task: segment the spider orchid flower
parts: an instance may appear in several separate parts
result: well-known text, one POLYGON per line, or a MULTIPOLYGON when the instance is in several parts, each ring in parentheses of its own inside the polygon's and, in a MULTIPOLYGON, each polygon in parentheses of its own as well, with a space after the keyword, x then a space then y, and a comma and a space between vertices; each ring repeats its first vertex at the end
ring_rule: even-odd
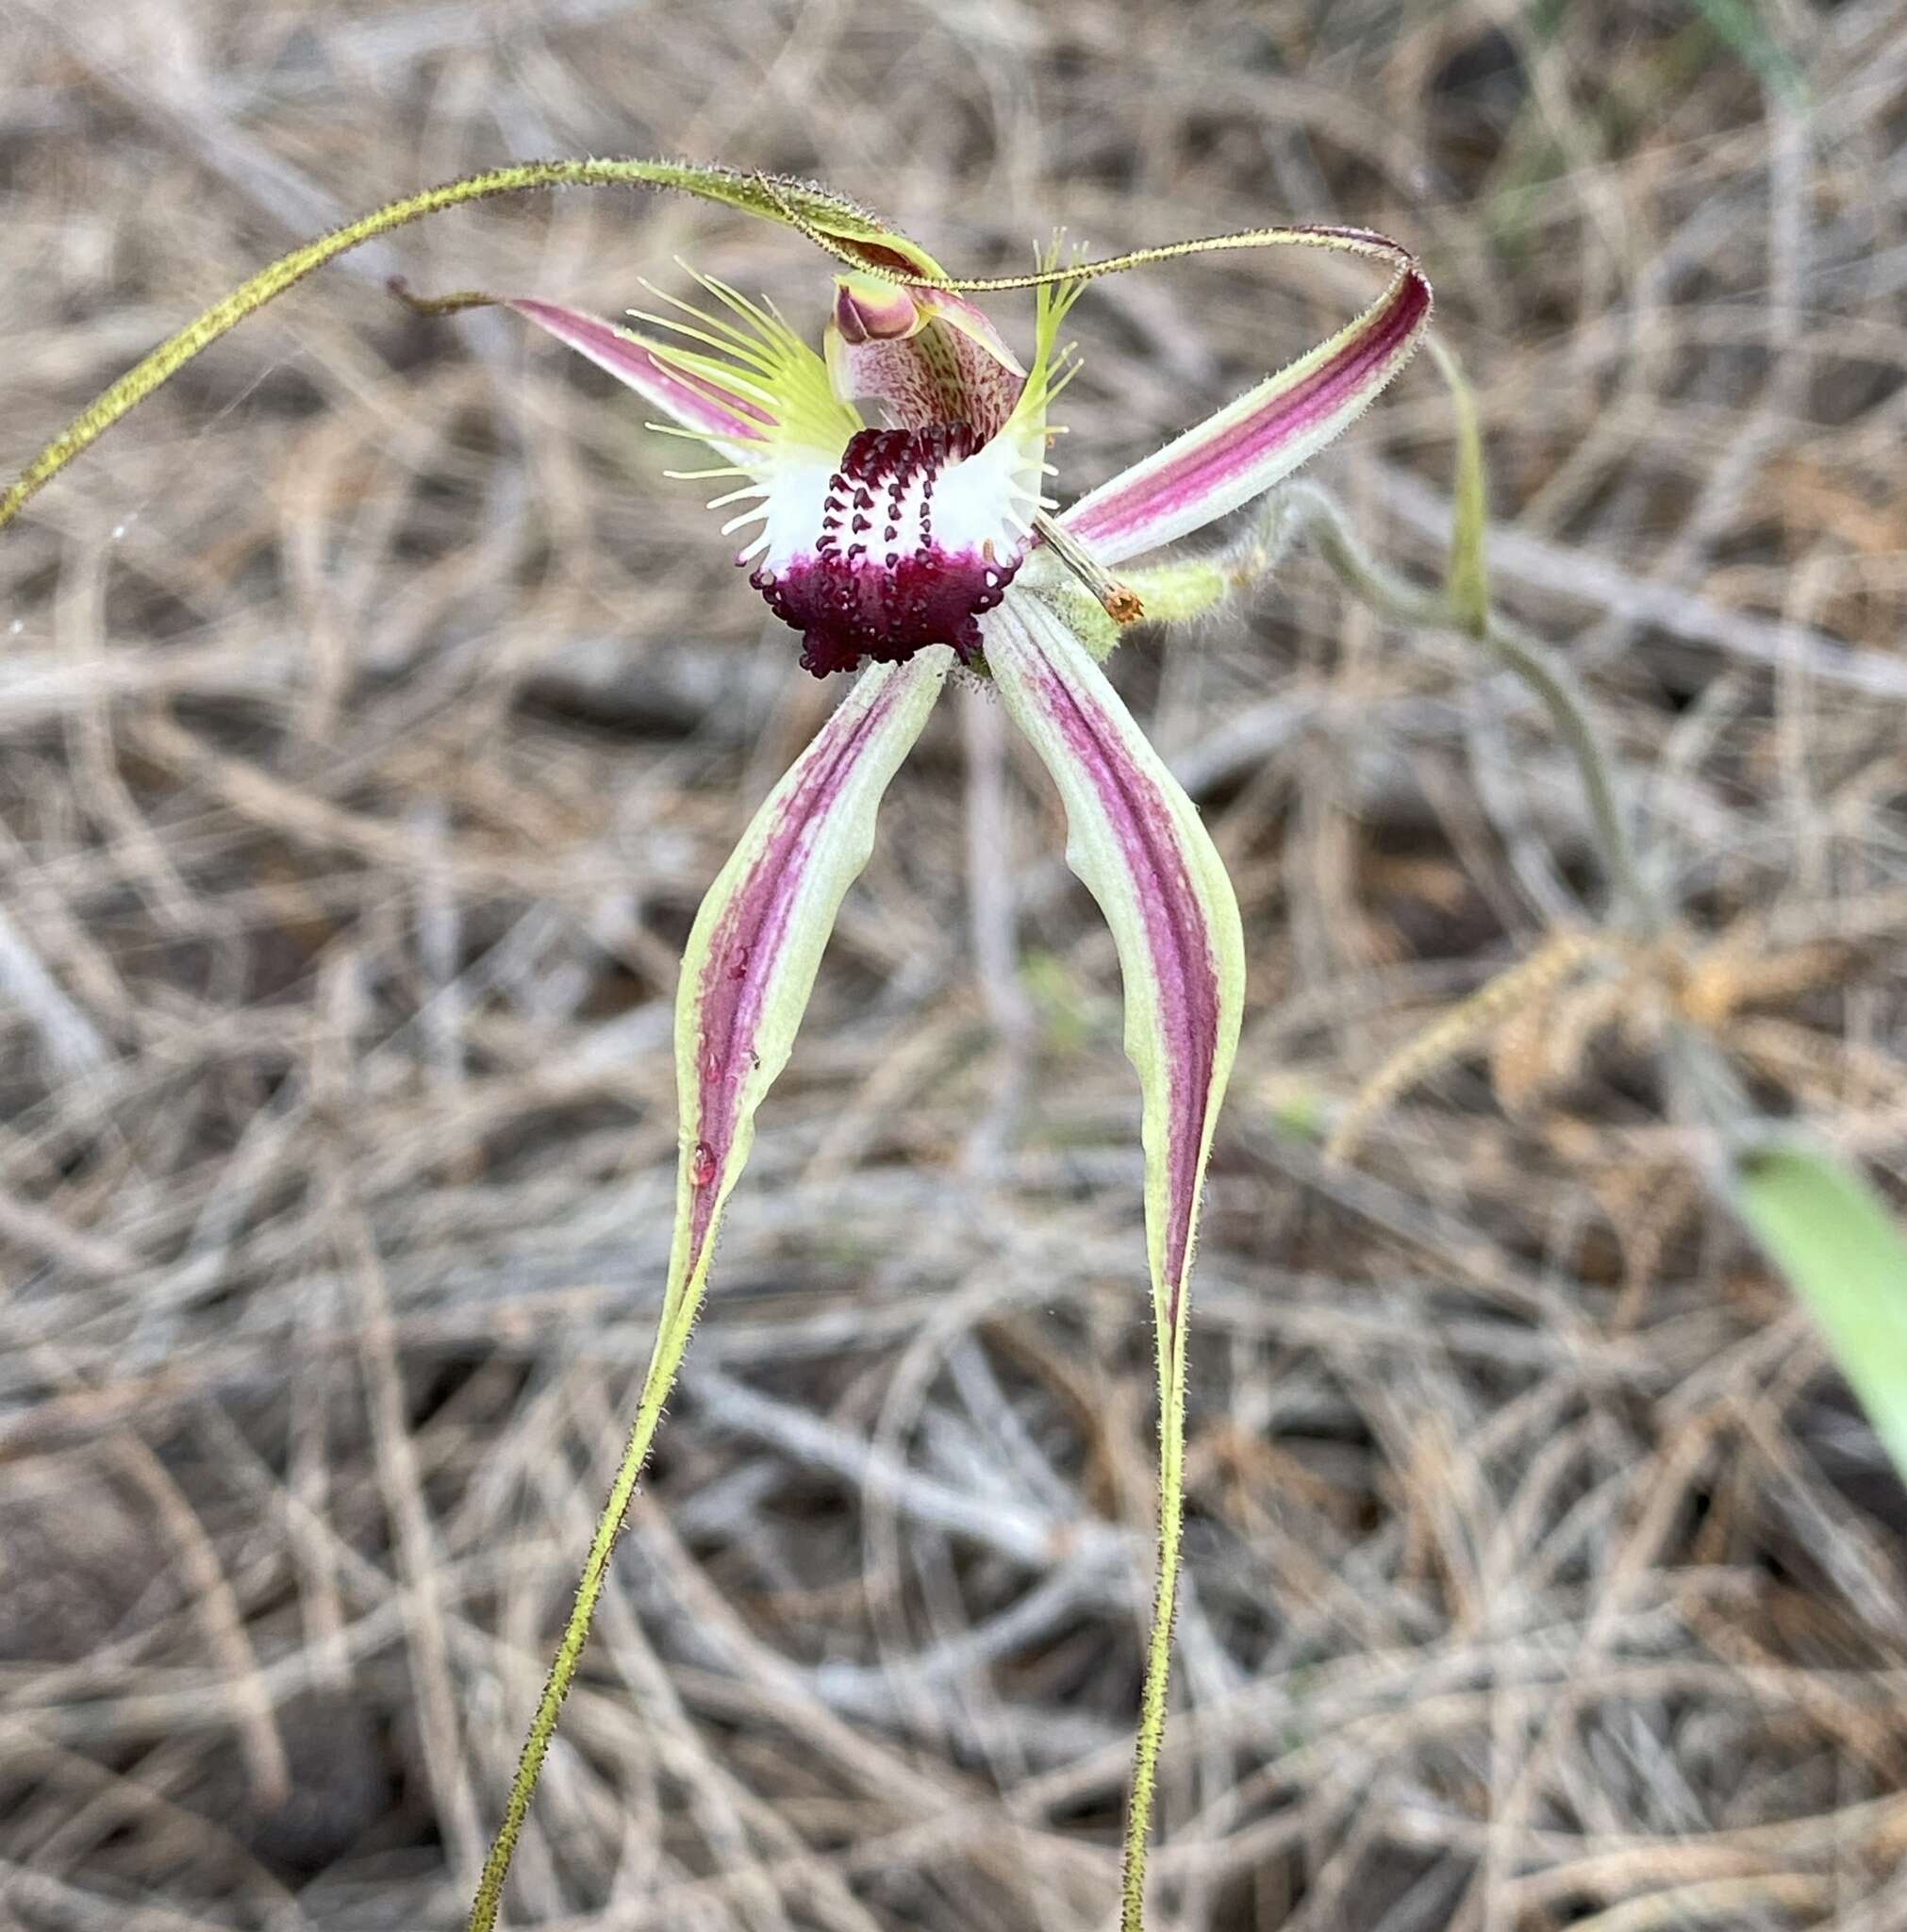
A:
MULTIPOLYGON (((1399 250, 1397 275, 1382 299, 1335 338, 1050 521, 1049 408, 1073 371, 1058 329, 1085 282, 1053 268, 1036 284, 1034 354, 1023 366, 987 314, 960 292, 851 272, 838 275, 817 351, 778 314, 708 276, 698 278, 711 305, 636 311, 641 331, 538 299, 511 298, 507 306, 618 378, 671 420, 650 425, 704 443, 717 461, 672 475, 730 485, 710 499, 750 583, 800 640, 800 664, 818 677, 871 665, 759 811, 703 907, 683 962, 677 1029, 683 1148, 671 1303, 694 1303, 724 1204, 746 1160, 755 1109, 787 1061, 838 904, 869 856, 878 803, 956 665, 988 678, 1053 775, 1069 817, 1069 858, 1111 923, 1126 989, 1127 1045, 1143 1086, 1149 1245, 1163 1337, 1178 1334, 1213 1124, 1237 1038, 1244 965, 1235 897, 1201 819, 1100 671, 1093 627, 1080 625, 1078 584, 1126 616, 1143 608, 1146 575, 1112 580, 1110 567, 1198 530, 1271 488, 1355 418, 1411 355, 1429 315, 1429 289, 1399 250)), ((1349 230, 1359 246, 1391 246, 1349 230)))
MULTIPOLYGON (((157 350, 44 450, 0 503, 2 525, 41 485, 190 356, 343 248, 457 201, 563 183, 633 182, 684 190, 798 228, 837 260, 833 300, 813 342, 773 309, 704 276, 705 308, 668 297, 630 328, 539 298, 503 298, 505 305, 616 377, 713 460, 677 474, 721 485, 711 501, 750 583, 799 641, 800 663, 813 675, 861 674, 755 815, 700 909, 682 965, 675 1028, 681 1137, 674 1235, 659 1327, 622 1465, 596 1537, 471 1922, 488 1927, 628 1502, 701 1306, 723 1210, 748 1158, 757 1109, 787 1062, 842 898, 869 858, 881 799, 955 669, 988 679, 1051 774, 1069 818, 1068 858, 1109 920, 1125 989, 1125 1044, 1141 1084, 1148 1249, 1158 1347, 1161 1441, 1160 1563, 1126 1841, 1123 1924, 1140 1925, 1147 1823, 1163 1725, 1181 1511, 1187 1294, 1205 1166, 1239 1031, 1245 967, 1238 911, 1223 865, 1196 810, 1099 669, 1120 622, 1186 606, 1184 572, 1115 569, 1202 528, 1271 489, 1348 425, 1402 367, 1424 333, 1432 297, 1412 258, 1394 243, 1357 228, 1268 228, 987 280, 954 281, 915 244, 837 195, 801 184, 661 162, 530 163, 410 197, 285 258, 157 350), (1285 244, 1336 249, 1389 268, 1384 293, 1341 332, 1064 511, 1050 517, 1050 409, 1073 370, 1058 336, 1068 309, 1092 276, 1219 248, 1285 244), (1034 291, 1033 354, 1022 363, 973 293, 1034 291)), ((500 299, 462 294, 421 307, 448 310, 500 299)))

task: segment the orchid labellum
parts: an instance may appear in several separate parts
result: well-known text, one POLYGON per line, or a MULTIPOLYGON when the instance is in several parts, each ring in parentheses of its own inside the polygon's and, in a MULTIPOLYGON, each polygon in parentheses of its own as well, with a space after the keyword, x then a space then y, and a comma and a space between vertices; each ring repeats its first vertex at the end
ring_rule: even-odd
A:
MULTIPOLYGON (((1424 332, 1431 294, 1409 255, 1380 236, 1351 228, 1272 227, 994 278, 955 280, 913 243, 850 202, 804 184, 679 164, 617 160, 542 163, 496 171, 395 203, 281 259, 179 333, 102 396, 0 496, 0 525, 59 469, 190 357, 310 271, 360 242, 456 203, 552 185, 628 183, 682 190, 800 229, 836 260, 835 296, 815 342, 773 310, 704 277, 702 308, 672 300, 632 328, 531 297, 503 298, 508 308, 609 372, 712 458, 682 474, 720 483, 713 500, 743 570, 815 676, 859 672, 841 702, 757 812, 700 909, 682 966, 675 1028, 682 1132, 675 1231, 658 1332, 629 1439, 483 1880, 472 1924, 489 1926, 558 1709, 578 1659, 611 1550, 702 1301, 721 1213, 748 1158, 756 1110, 786 1064, 842 897, 869 858, 880 800, 953 674, 987 679, 1053 775, 1069 819, 1068 857, 1112 926, 1124 986, 1127 1048, 1142 1085, 1147 1224, 1161 1401, 1161 1516, 1156 1599, 1127 1834, 1123 1924, 1140 1925, 1147 1826, 1164 1717, 1180 1525, 1188 1287, 1204 1171, 1239 1030, 1244 966, 1235 897, 1200 817, 1098 667, 1120 623, 1186 600, 1184 573, 1115 570, 1260 497, 1351 423, 1401 368, 1424 332), (1373 259, 1391 273, 1379 299, 1340 333, 1057 516, 1047 497, 1050 411, 1071 369, 1058 335, 1068 308, 1093 276, 1210 250, 1283 244, 1330 249, 1373 259), (1032 355, 1022 362, 972 294, 1031 288, 1036 305, 1032 355)), ((500 299, 465 294, 424 306, 447 310, 500 299)))

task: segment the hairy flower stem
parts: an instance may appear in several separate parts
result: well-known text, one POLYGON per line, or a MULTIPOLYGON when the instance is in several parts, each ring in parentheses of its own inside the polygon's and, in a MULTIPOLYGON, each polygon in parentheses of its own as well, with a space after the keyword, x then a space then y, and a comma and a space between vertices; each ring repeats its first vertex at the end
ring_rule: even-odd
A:
POLYGON ((572 1603, 512 1778, 502 1820, 487 1856, 468 1921, 468 1932, 493 1932, 516 1848, 564 1702, 579 1665, 616 1543, 684 1354, 701 1298, 698 1291, 675 1310, 665 1312, 644 1378, 640 1398, 605 1505, 597 1522, 572 1603))
POLYGON ((1186 1324, 1183 1308, 1176 1322, 1159 1321, 1158 1346, 1160 1469, 1155 1596, 1148 1641, 1123 1854, 1120 1932, 1143 1932, 1147 1849, 1167 1708, 1183 1527, 1186 1381, 1186 1324))

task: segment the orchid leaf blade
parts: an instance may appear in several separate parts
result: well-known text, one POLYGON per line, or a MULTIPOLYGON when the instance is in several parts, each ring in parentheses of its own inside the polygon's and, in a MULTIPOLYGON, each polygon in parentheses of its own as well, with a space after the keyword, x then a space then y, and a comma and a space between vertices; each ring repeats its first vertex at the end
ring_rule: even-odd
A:
POLYGON ((678 989, 675 1033, 681 1128, 674 1235, 657 1330, 621 1463, 587 1557, 572 1609, 526 1740, 469 1920, 469 1932, 489 1932, 559 1712, 582 1654, 616 1540, 681 1364, 705 1290, 721 1214, 749 1156, 755 1110, 789 1058, 841 900, 870 857, 880 802, 894 773, 919 737, 946 675, 952 653, 939 648, 903 666, 876 666, 860 679, 764 803, 704 902, 690 935, 678 989))
POLYGON ((1734 1160, 1733 1179, 1736 1207, 1753 1237, 1796 1291, 1898 1470, 1907 1477, 1907 1239, 1885 1203, 1863 1174, 1830 1154, 1801 1145, 1779 1143, 1748 1148, 1734 1160))
POLYGON ((1127 1049, 1142 1086, 1148 1249, 1154 1307, 1160 1399, 1160 1478, 1157 1582, 1127 1824, 1122 1905, 1123 1932, 1139 1932, 1142 1923, 1146 1845, 1164 1723, 1183 1507, 1186 1368, 1189 1285, 1203 1182, 1218 1112, 1235 1054, 1242 1010, 1245 959, 1236 900, 1221 861, 1193 806, 1095 664, 1089 650, 1044 604, 1014 598, 988 624, 987 663, 1010 714, 1047 765, 1068 813, 1068 860, 1101 906, 1114 935, 1124 989, 1127 1049))

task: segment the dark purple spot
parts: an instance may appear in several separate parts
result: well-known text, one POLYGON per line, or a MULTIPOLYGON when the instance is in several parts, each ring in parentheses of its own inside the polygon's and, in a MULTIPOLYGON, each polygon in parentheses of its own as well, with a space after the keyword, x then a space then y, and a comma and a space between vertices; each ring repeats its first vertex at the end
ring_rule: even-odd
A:
POLYGON ((817 676, 857 669, 863 658, 899 664, 934 644, 950 645, 964 663, 972 661, 981 648, 977 614, 995 607, 1018 566, 974 551, 949 552, 934 541, 930 508, 935 479, 945 467, 972 454, 976 440, 965 425, 939 424, 922 429, 862 430, 849 441, 828 497, 813 557, 797 558, 777 575, 758 570, 751 579, 777 616, 803 634, 802 665, 817 676), (890 520, 882 530, 885 544, 896 546, 908 491, 917 492, 919 541, 911 550, 889 546, 877 558, 862 540, 871 531, 872 486, 887 484, 890 520), (844 507, 851 498, 859 512, 850 518, 844 507))

